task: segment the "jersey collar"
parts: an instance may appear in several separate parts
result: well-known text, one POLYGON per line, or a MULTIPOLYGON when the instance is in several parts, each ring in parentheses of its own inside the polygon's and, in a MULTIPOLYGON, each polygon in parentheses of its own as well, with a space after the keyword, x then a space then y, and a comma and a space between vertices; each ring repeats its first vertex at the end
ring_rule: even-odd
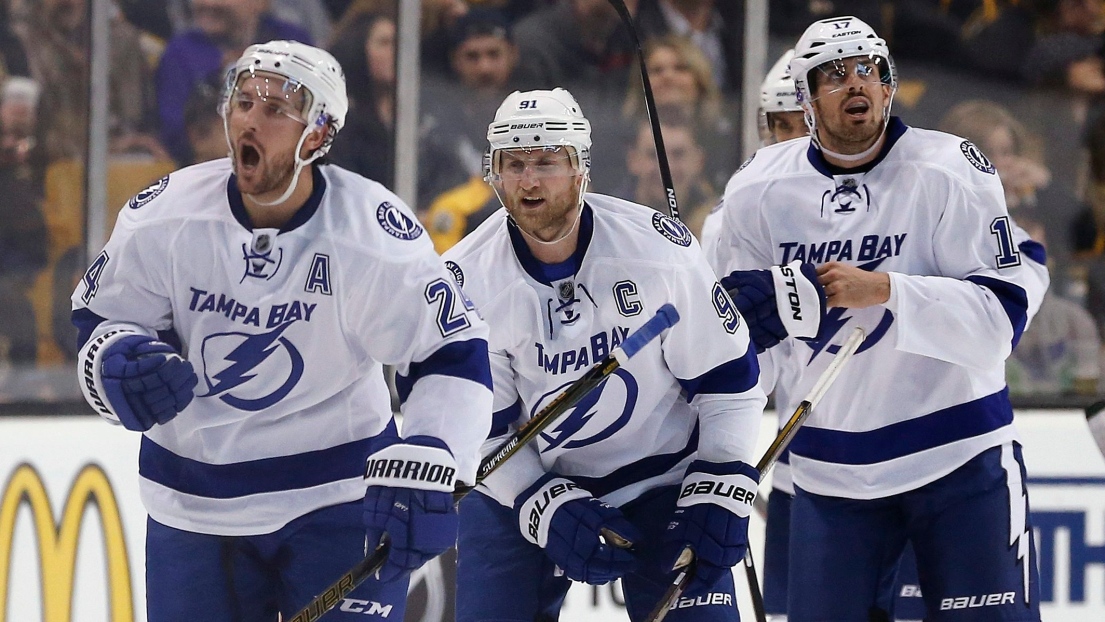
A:
POLYGON ((577 247, 571 256, 563 262, 548 264, 539 261, 531 252, 516 224, 508 216, 507 223, 507 228, 515 254, 524 270, 535 280, 549 286, 554 282, 577 274, 579 270, 593 234, 593 213, 591 207, 585 202, 579 225, 580 229, 577 247))
MULTIPOLYGON (((317 210, 321 203, 322 198, 326 188, 326 182, 319 166, 312 166, 313 189, 311 194, 303 205, 279 231, 283 233, 291 231, 306 223, 317 210)), ((247 230, 252 231, 254 226, 246 210, 241 194, 236 185, 236 176, 232 173, 227 184, 227 195, 231 211, 236 220, 247 230)))
POLYGON ((909 128, 897 116, 892 116, 885 131, 885 140, 877 156, 871 161, 863 165, 852 168, 845 168, 834 165, 825 160, 823 155, 811 140, 807 152, 807 158, 816 170, 827 177, 831 178, 835 175, 853 174, 860 174, 868 172, 876 166, 886 157, 897 141, 909 128))

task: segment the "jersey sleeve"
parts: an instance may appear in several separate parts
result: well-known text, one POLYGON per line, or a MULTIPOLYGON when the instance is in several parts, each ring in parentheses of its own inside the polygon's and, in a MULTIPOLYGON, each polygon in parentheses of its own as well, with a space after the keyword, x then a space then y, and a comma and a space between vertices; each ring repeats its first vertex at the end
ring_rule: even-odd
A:
POLYGON ((79 348, 90 339, 118 324, 126 324, 143 329, 150 334, 163 333, 172 329, 171 279, 169 274, 170 258, 166 249, 173 248, 175 237, 170 225, 162 225, 157 235, 153 235, 153 229, 136 225, 123 215, 118 221, 108 242, 100 253, 93 259, 71 297, 74 324, 78 327, 79 348))
POLYGON ((759 371, 755 350, 750 341, 746 324, 725 290, 717 281, 705 258, 693 246, 685 267, 671 285, 673 302, 682 318, 662 339, 664 357, 668 367, 682 387, 686 398, 698 410, 700 427, 699 458, 721 463, 736 460, 751 462, 766 398, 758 383, 759 371))
POLYGON ((1006 210, 1002 188, 996 176, 977 171, 965 179, 950 175, 945 177, 944 196, 932 199, 947 201, 931 242, 940 276, 922 276, 890 272, 891 294, 885 306, 895 313, 898 325, 896 349, 968 367, 986 369, 1003 363, 1038 309, 1049 282, 1044 249, 1011 220, 1006 210))
POLYGON ((404 418, 402 432, 404 437, 426 435, 442 439, 449 447, 457 461, 460 481, 472 482, 478 465, 478 448, 489 431, 492 396, 487 343, 488 329, 473 305, 459 288, 426 239, 403 242, 378 258, 379 265, 365 277, 365 285, 351 288, 357 292, 348 308, 355 311, 351 323, 372 359, 397 367, 396 386, 404 418))
POLYGON ((748 187, 731 184, 724 196, 720 207, 710 217, 715 221, 709 233, 704 232, 705 241, 703 247, 707 260, 719 278, 738 270, 766 269, 775 264, 764 220, 758 214, 758 191, 748 187))

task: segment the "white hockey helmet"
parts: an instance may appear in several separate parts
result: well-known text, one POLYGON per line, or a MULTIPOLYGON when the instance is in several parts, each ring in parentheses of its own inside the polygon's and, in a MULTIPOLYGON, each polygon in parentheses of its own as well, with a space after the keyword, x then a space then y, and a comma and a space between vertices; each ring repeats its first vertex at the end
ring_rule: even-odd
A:
POLYGON ((486 178, 489 182, 499 160, 498 152, 509 149, 529 149, 559 147, 569 147, 573 165, 580 173, 586 174, 590 167, 591 127, 574 97, 564 88, 556 88, 552 90, 516 91, 507 96, 498 109, 487 133, 489 149, 485 163, 486 178))
POLYGON ((897 88, 896 71, 885 40, 879 37, 869 25, 856 17, 844 16, 817 21, 805 30, 795 47, 795 53, 788 66, 795 83, 798 103, 804 106, 812 102, 813 96, 810 75, 813 70, 829 62, 852 57, 870 57, 876 60, 880 74, 880 81, 891 88, 892 97, 897 88))
POLYGON ((790 73, 789 66, 790 61, 794 54, 794 49, 789 49, 775 63, 761 84, 760 108, 763 113, 793 112, 802 111, 797 99, 795 83, 790 73))
POLYGON ((295 41, 278 40, 249 46, 228 72, 226 98, 230 96, 244 75, 262 72, 285 77, 289 94, 303 87, 309 95, 303 114, 307 125, 304 136, 317 126, 327 125, 329 129, 326 141, 315 153, 312 159, 320 157, 328 150, 334 137, 343 126, 349 106, 344 75, 339 62, 327 51, 295 41))

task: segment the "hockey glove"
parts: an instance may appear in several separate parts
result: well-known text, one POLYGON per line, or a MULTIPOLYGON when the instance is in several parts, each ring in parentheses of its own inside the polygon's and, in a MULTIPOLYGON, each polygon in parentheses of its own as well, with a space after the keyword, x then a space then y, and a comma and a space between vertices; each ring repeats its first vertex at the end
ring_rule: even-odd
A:
POLYGON ((748 520, 757 491, 759 475, 753 467, 743 462, 716 463, 698 460, 690 464, 682 484, 674 515, 665 532, 661 558, 665 564, 664 571, 670 571, 684 548, 691 547, 696 559, 696 573, 684 592, 684 596, 691 598, 703 595, 736 564, 743 559, 748 543, 748 520))
POLYGON ((103 340, 102 351, 90 353, 91 368, 99 370, 99 381, 111 411, 122 425, 131 431, 147 431, 156 424, 163 424, 171 420, 191 402, 198 379, 191 363, 185 360, 168 344, 145 335, 116 333, 103 340))
POLYGON ((826 310, 826 298, 813 264, 794 261, 784 266, 774 266, 767 270, 736 271, 721 279, 721 284, 729 293, 738 310, 748 323, 750 336, 758 353, 774 346, 787 337, 810 338, 816 337, 826 310))
POLYGON ((572 580, 598 585, 614 581, 635 568, 637 560, 630 550, 616 547, 613 542, 604 542, 601 531, 607 530, 631 543, 640 541, 641 534, 617 509, 595 498, 588 492, 569 480, 550 473, 545 475, 517 497, 514 507, 522 534, 527 540, 545 549, 547 556, 572 580))
POLYGON ((367 488, 363 504, 363 516, 369 549, 374 548, 385 532, 391 536, 391 550, 387 561, 378 574, 380 581, 387 582, 412 571, 455 545, 458 528, 458 516, 452 500, 457 465, 445 442, 431 436, 415 436, 407 439, 398 439, 367 457, 365 476, 367 488))

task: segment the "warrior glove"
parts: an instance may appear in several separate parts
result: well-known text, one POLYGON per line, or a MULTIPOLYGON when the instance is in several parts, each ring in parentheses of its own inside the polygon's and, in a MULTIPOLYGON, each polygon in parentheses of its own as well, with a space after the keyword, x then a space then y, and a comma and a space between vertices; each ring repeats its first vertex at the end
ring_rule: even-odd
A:
POLYGON ((365 477, 367 488, 363 504, 363 516, 369 549, 374 548, 385 532, 391 537, 391 549, 387 561, 377 576, 385 583, 412 571, 454 546, 457 538, 458 516, 452 500, 457 465, 445 442, 431 436, 415 436, 407 439, 395 439, 392 443, 367 457, 365 477))
POLYGON ((517 497, 514 506, 520 529, 525 539, 543 548, 548 556, 571 580, 599 585, 614 581, 635 568, 636 558, 632 552, 604 539, 603 531, 630 543, 640 541, 640 533, 617 509, 599 500, 570 480, 550 473, 545 475, 517 497))
POLYGON ((826 310, 826 298, 813 264, 794 261, 784 266, 774 266, 767 270, 735 271, 720 280, 721 284, 729 293, 742 317, 747 321, 750 336, 759 354, 790 336, 807 339, 816 338, 826 310))
POLYGON ((82 391, 89 402, 101 416, 120 423, 129 430, 146 432, 156 424, 163 424, 171 420, 191 402, 198 379, 191 363, 183 359, 170 344, 129 330, 107 332, 86 344, 80 352, 80 371, 82 391))

